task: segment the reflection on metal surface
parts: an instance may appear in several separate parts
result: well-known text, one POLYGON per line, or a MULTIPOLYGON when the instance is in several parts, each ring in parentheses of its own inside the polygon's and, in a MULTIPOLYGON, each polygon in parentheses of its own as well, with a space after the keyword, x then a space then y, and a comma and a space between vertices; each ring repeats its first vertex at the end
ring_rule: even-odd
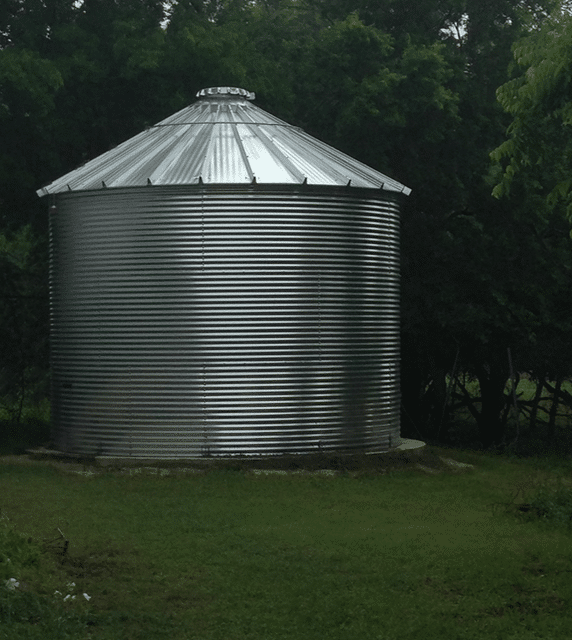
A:
POLYGON ((399 224, 396 197, 384 190, 301 186, 184 186, 141 187, 61 193, 51 217, 52 352, 54 440, 59 449, 83 454, 167 458, 213 455, 299 453, 330 449, 379 450, 397 444, 399 437, 399 224))
POLYGON ((398 182, 317 140, 301 130, 260 109, 250 101, 254 96, 246 90, 230 87, 216 87, 199 91, 198 101, 39 190, 38 195, 62 193, 70 191, 152 185, 211 184, 274 184, 344 186, 408 193, 409 189, 398 182))

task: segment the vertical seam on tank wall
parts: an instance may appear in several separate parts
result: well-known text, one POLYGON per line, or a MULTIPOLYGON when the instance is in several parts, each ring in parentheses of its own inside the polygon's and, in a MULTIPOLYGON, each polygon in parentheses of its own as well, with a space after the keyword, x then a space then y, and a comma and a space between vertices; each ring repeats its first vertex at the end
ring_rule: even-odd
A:
MULTIPOLYGON (((201 354, 202 368, 202 396, 201 400, 202 408, 201 416, 202 424, 202 443, 201 447, 204 455, 209 455, 208 426, 208 422, 206 418, 207 412, 206 400, 207 396, 206 369, 206 362, 204 358, 204 354, 201 354)), ((205 196, 202 192, 200 197, 201 209, 201 276, 204 281, 205 267, 206 269, 205 260, 205 196)))
POLYGON ((320 369, 322 366, 322 268, 320 265, 318 272, 318 351, 319 363, 320 369))
MULTIPOLYGON (((54 331, 54 321, 55 305, 53 292, 54 290, 54 277, 55 249, 54 245, 55 239, 55 217, 57 209, 56 200, 56 196, 50 193, 49 200, 49 212, 48 216, 49 232, 49 266, 48 279, 50 296, 49 309, 49 332, 50 336, 49 345, 50 385, 50 393, 53 400, 56 396, 56 376, 53 375, 54 367, 54 350, 52 342, 54 331)), ((51 405, 51 414, 52 424, 54 424, 54 402, 52 400, 51 405)))

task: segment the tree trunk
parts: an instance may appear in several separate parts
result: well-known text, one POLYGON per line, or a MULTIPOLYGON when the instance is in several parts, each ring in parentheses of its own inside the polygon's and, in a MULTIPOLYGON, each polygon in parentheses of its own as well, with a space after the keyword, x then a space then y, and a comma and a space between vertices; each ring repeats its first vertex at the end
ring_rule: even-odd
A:
POLYGON ((428 420, 432 438, 438 438, 442 429, 443 424, 447 419, 446 413, 447 409, 447 386, 446 371, 442 367, 432 366, 430 371, 432 382, 431 389, 431 393, 429 397, 428 420))
POLYGON ((537 384, 534 397, 532 401, 529 426, 531 431, 533 431, 536 429, 536 425, 538 414, 539 404, 542 397, 542 393, 544 386, 544 377, 537 382, 537 384))
POLYGON ((548 432, 548 441, 552 443, 554 440, 556 429, 556 420, 560 399, 560 395, 562 383, 562 379, 558 378, 555 382, 554 390, 552 396, 552 402, 549 413, 548 432))
POLYGON ((424 382, 418 371, 404 370, 403 368, 401 378, 401 391, 402 395, 401 406, 401 429, 403 437, 411 437, 423 439, 426 435, 423 428, 426 420, 423 409, 422 401, 424 386, 424 382))
POLYGON ((481 395, 481 410, 478 421, 478 425, 481 441, 485 448, 502 443, 506 426, 501 417, 506 402, 505 389, 508 378, 506 367, 494 364, 487 367, 482 366, 477 369, 477 377, 479 382, 481 395))

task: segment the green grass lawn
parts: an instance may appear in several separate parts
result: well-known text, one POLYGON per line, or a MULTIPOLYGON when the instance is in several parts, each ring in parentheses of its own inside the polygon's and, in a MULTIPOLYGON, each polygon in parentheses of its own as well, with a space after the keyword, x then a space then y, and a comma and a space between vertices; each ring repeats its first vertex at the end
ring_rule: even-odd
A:
POLYGON ((572 624, 572 535, 567 530, 538 521, 526 521, 504 505, 513 501, 529 501, 536 487, 558 477, 565 483, 572 478, 572 464, 558 468, 479 454, 434 450, 442 455, 475 464, 469 471, 430 473, 411 465, 392 472, 264 475, 243 469, 214 469, 206 473, 187 473, 181 470, 147 473, 100 471, 87 476, 76 466, 3 459, 0 471, 0 627, 0 640, 103 639, 299 640, 512 639, 570 639, 572 624), (21 583, 12 590, 3 584, 10 577, 21 583), (63 543, 58 528, 70 544, 62 557, 63 543), (25 538, 7 535, 12 528, 25 538))

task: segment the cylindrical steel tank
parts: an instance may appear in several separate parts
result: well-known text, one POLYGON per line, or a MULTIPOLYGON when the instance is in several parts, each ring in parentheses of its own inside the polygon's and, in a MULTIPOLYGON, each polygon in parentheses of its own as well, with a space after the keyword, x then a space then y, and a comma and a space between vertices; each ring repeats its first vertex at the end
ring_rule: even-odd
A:
POLYGON ((240 454, 249 455, 316 452, 322 450, 386 450, 399 444, 399 194, 407 188, 339 153, 250 104, 251 94, 238 89, 218 88, 202 91, 198 102, 155 127, 164 144, 148 144, 146 132, 39 191, 55 196, 50 212, 51 244, 51 323, 53 439, 58 450, 79 454, 162 459, 240 454), (265 159, 254 173, 254 157, 265 159), (277 182, 281 170, 287 178, 277 182), (146 145, 153 153, 141 153, 146 145))

